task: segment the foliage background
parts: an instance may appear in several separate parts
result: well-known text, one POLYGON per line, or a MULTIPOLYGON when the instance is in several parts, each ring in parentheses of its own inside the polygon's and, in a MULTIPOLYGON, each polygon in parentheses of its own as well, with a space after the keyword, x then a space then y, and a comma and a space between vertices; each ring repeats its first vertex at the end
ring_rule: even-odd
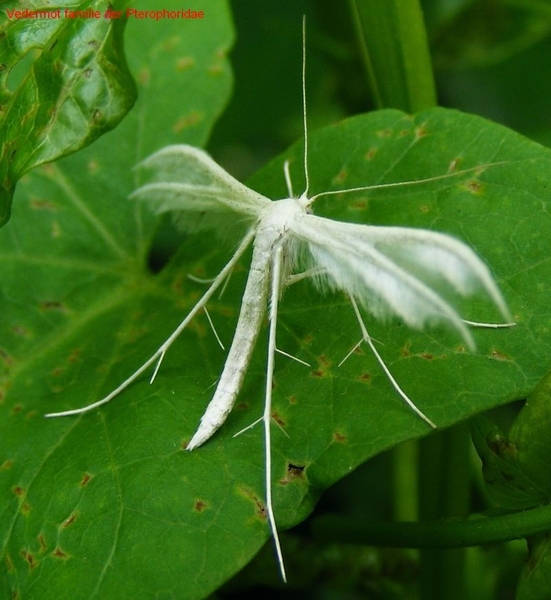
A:
MULTIPOLYGON (((204 597, 249 561, 269 535, 262 517, 262 448, 258 430, 234 441, 230 435, 255 418, 265 362, 257 351, 240 406, 228 428, 200 452, 186 455, 181 449, 197 422, 223 360, 203 319, 167 358, 154 389, 144 381, 105 409, 73 420, 43 421, 41 413, 87 403, 102 396, 154 349, 196 300, 201 290, 186 281, 185 272, 212 276, 223 263, 231 244, 222 253, 212 248, 212 239, 182 241, 169 222, 160 223, 124 199, 138 181, 130 168, 154 148, 179 141, 207 146, 215 158, 241 179, 301 137, 300 60, 301 14, 308 14, 308 67, 309 121, 312 130, 373 107, 350 27, 351 5, 317 2, 262 3, 240 0, 231 5, 237 39, 231 58, 236 77, 231 103, 208 137, 231 91, 227 55, 233 36, 226 3, 208 0, 209 31, 195 24, 181 37, 181 23, 130 23, 126 34, 128 61, 141 90, 136 108, 118 128, 81 153, 31 173, 18 188, 13 219, 2 233, 3 354, 2 489, 8 501, 3 508, 3 587, 6 597, 53 598, 69 588, 76 597, 204 597)), ((357 367, 333 368, 358 336, 343 298, 321 299, 308 287, 287 292, 283 313, 281 339, 287 349, 311 354, 323 376, 318 383, 291 363, 278 372, 286 394, 302 397, 302 411, 293 415, 283 402, 279 406, 294 423, 275 445, 284 484, 278 492, 276 511, 283 527, 305 518, 324 488, 381 450, 426 433, 424 427, 403 409, 367 354, 361 369, 373 376, 367 422, 365 385, 348 406, 338 400, 347 386, 358 385, 357 367), (357 422, 355 449, 328 444, 328 424, 357 422), (335 323, 343 333, 337 338, 307 324, 335 323), (283 468, 290 463, 308 468, 304 477, 283 468)), ((488 116, 545 142, 550 126, 543 99, 548 97, 549 41, 539 4, 425 2, 442 103, 488 116)), ((323 597, 329 590, 361 597, 452 597, 453 590, 489 599, 510 594, 525 557, 522 544, 446 555, 447 567, 426 553, 419 585, 417 556, 410 552, 322 544, 304 527, 284 545, 293 577, 290 588, 273 594, 291 596, 293 587, 309 589, 312 597, 323 597), (322 573, 326 584, 318 589, 311 583, 322 573)), ((530 270, 539 256, 544 265, 526 284, 529 290, 513 307, 534 325, 508 337, 523 366, 515 381, 513 363, 493 372, 480 403, 469 400, 459 409, 454 408, 458 363, 460 380, 484 364, 479 357, 461 357, 461 363, 388 359, 413 394, 441 412, 441 424, 453 423, 486 406, 524 397, 547 369, 549 316, 539 283, 545 272, 546 245, 537 243, 546 227, 539 201, 546 179, 547 154, 517 137, 489 128, 488 137, 511 147, 508 161, 521 154, 533 162, 509 173, 526 194, 522 208, 529 224, 518 239, 533 239, 530 270)), ((431 517, 422 496, 448 489, 456 505, 438 513, 459 515, 481 507, 482 485, 470 488, 470 457, 462 427, 431 438, 430 447, 402 446, 359 469, 326 496, 319 511, 340 511, 359 519, 431 517), (422 465, 420 482, 414 481, 416 455, 422 465), (454 458, 456 465, 436 463, 444 454, 454 458), (420 509, 414 495, 420 488, 420 509)), ((314 184, 325 190, 344 163, 352 130, 360 128, 366 139, 383 128, 404 131, 402 117, 390 112, 379 120, 350 122, 314 136, 311 153, 314 184)), ((325 203, 320 212, 338 218, 423 225, 416 208, 428 202, 437 206, 450 187, 435 186, 396 209, 386 199, 369 215, 358 214, 353 201, 336 209, 325 203)), ((398 355, 406 339, 435 354, 457 346, 452 335, 411 337, 396 324, 372 329, 390 356, 398 355)), ((246 268, 245 262, 224 298, 211 309, 223 338, 230 339, 246 268)), ((265 556, 219 594, 240 593, 256 581, 278 581, 269 545, 265 556)), ((434 159, 423 151, 388 176, 405 179, 441 174, 449 155, 434 159)), ((280 160, 252 179, 252 185, 273 197, 283 194, 280 160)), ((494 244, 482 224, 467 232, 489 259, 494 244)), ((519 216, 514 204, 510 214, 501 209, 502 230, 519 216)), ((511 285, 510 265, 490 262, 511 285)), ((385 165, 372 176, 360 172, 360 182, 379 181, 385 165)), ((458 130, 483 126, 478 121, 455 121, 458 130)), ((480 354, 493 345, 485 333, 478 338, 480 354)), ((444 117, 430 116, 442 132, 451 127, 444 117)), ((470 382, 473 396, 487 374, 470 382)), ((290 153, 299 165, 300 146, 290 153)), ((473 164, 485 161, 483 149, 473 164)))

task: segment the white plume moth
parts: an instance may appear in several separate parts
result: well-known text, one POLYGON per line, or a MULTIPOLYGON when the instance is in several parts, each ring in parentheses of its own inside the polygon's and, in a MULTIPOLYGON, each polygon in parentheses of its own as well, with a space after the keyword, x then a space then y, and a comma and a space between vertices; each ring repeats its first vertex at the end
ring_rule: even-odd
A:
MULTIPOLYGON (((285 173, 289 197, 273 201, 248 188, 233 178, 200 149, 184 145, 167 146, 149 157, 140 164, 152 173, 151 181, 136 190, 130 197, 146 200, 156 212, 178 213, 178 224, 188 232, 207 227, 223 227, 223 223, 247 223, 248 230, 232 257, 191 311, 172 334, 148 360, 106 397, 86 407, 45 415, 50 417, 80 414, 105 404, 126 388, 155 362, 153 381, 166 351, 225 281, 247 248, 253 244, 252 259, 233 340, 214 394, 187 448, 192 451, 208 440, 224 423, 240 391, 266 311, 269 316, 268 354, 265 387, 265 401, 262 419, 264 429, 266 509, 282 577, 286 578, 272 501, 270 424, 278 307, 285 286, 300 278, 313 278, 319 289, 342 291, 349 296, 362 333, 362 340, 368 344, 394 388, 413 411, 431 427, 437 427, 412 401, 397 383, 373 344, 360 314, 359 305, 378 319, 393 314, 412 327, 421 329, 429 323, 443 322, 455 329, 470 349, 475 347, 468 326, 497 327, 510 326, 465 321, 439 290, 443 287, 456 294, 470 294, 478 287, 488 295, 506 321, 511 320, 507 307, 487 267, 469 247, 448 235, 423 229, 361 225, 337 221, 313 215, 312 207, 321 196, 417 184, 427 180, 410 181, 324 192, 308 197, 309 185, 305 87, 305 45, 303 41, 304 172, 306 183, 304 192, 298 198, 293 195, 287 163, 285 173), (298 274, 299 260, 306 270, 298 274)), ((475 169, 470 169, 429 179, 453 177, 475 169)))

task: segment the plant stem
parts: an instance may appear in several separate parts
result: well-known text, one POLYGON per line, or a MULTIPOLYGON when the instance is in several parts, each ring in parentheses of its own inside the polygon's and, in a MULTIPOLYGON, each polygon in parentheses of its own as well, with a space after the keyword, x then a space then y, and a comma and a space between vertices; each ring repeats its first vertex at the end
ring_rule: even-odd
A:
POLYGON ((349 0, 349 7, 368 81, 377 108, 397 108, 412 114, 437 105, 435 86, 425 27, 419 0, 349 0))
MULTIPOLYGON (((419 470, 420 474, 420 519, 425 522, 437 519, 463 517, 468 515, 470 506, 470 481, 469 458, 470 439, 467 427, 463 424, 445 431, 438 432, 420 442, 419 470)), ((420 553, 421 565, 420 586, 421 598, 428 600, 435 598, 445 598, 449 600, 461 600, 464 596, 465 548, 445 549, 424 548, 420 553)))
POLYGON ((418 548, 457 548, 490 544, 525 538, 551 530, 551 504, 531 509, 498 516, 486 516, 482 514, 475 514, 465 519, 446 519, 423 522, 394 522, 366 521, 334 515, 319 516, 312 524, 312 531, 316 537, 325 541, 331 541, 387 547, 418 548))

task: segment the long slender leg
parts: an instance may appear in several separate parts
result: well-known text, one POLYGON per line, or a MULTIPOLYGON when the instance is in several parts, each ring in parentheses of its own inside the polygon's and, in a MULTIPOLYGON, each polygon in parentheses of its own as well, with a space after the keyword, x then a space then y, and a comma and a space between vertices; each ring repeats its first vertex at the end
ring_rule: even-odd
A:
POLYGON ((287 582, 283 556, 282 552, 273 508, 272 493, 271 435, 271 414, 273 378, 275 358, 278 303, 280 295, 283 248, 278 246, 274 248, 272 264, 269 319, 270 319, 268 346, 267 371, 265 394, 265 404, 263 418, 265 445, 265 481, 266 507, 268 518, 274 539, 275 548, 282 579, 287 582))
POLYGON ((251 230, 244 238, 231 259, 222 270, 209 288, 178 327, 150 358, 145 362, 129 377, 125 380, 107 396, 96 402, 80 408, 61 412, 45 414, 46 417, 54 417, 74 415, 83 413, 96 408, 108 402, 129 386, 135 380, 151 365, 157 361, 157 365, 154 372, 153 379, 157 372, 161 362, 166 352, 180 334, 195 316, 206 304, 213 294, 224 281, 246 249, 255 235, 255 231, 251 230))
MULTIPOLYGON (((394 388, 397 392, 413 411, 422 419, 433 428, 437 428, 437 425, 428 418, 413 402, 401 388, 393 376, 375 347, 369 334, 368 333, 360 313, 356 302, 352 296, 350 296, 351 302, 362 332, 362 338, 368 345, 394 388)), ((357 344, 354 349, 358 347, 357 344)))

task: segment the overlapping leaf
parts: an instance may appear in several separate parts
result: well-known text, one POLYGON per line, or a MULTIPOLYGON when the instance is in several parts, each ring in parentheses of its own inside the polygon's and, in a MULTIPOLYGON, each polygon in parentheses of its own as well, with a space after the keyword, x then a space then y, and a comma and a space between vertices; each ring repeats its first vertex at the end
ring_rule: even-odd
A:
POLYGON ((134 82, 127 66, 122 43, 123 28, 127 20, 104 18, 108 9, 124 8, 125 0, 114 2, 103 0, 94 3, 71 0, 62 0, 54 4, 41 2, 8 2, 3 4, 0 22, 0 226, 8 220, 15 186, 21 176, 35 166, 58 159, 84 147, 117 125, 133 105, 136 95, 134 82), (65 10, 74 11, 88 9, 99 12, 100 18, 73 18, 65 16, 65 10), (23 61, 32 62, 24 74, 15 74, 13 68, 27 66, 23 61), (36 17, 37 11, 43 11, 50 16, 36 17))

